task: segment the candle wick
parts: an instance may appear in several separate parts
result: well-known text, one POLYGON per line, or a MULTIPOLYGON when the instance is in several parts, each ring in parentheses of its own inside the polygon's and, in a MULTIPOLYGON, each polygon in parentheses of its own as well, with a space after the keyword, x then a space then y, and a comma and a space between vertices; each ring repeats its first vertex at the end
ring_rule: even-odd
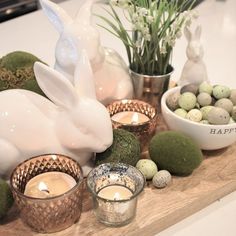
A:
POLYGON ((50 193, 49 190, 45 189, 44 189, 40 191, 43 191, 49 194, 50 193))

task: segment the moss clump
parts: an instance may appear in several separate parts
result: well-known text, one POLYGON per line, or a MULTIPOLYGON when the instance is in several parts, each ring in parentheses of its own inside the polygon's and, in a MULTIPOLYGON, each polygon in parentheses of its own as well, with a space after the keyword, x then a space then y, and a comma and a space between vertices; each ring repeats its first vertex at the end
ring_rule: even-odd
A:
POLYGON ((0 91, 2 91, 8 89, 14 89, 18 88, 23 89, 30 90, 39 94, 45 96, 45 95, 42 91, 38 85, 34 75, 33 66, 36 61, 42 61, 35 56, 29 53, 21 51, 16 51, 11 53, 10 53, 0 59, 0 91))
POLYGON ((200 148, 187 136, 179 132, 173 131, 164 131, 166 132, 161 132, 155 135, 152 139, 149 146, 149 152, 150 158, 158 165, 159 169, 163 169, 167 170, 173 174, 183 176, 190 175, 194 169, 198 167, 202 161, 203 157, 200 148))
POLYGON ((0 219, 4 217, 13 204, 14 200, 12 194, 12 193, 9 186, 4 180, 0 179, 0 219))
POLYGON ((129 132, 125 130, 120 129, 116 129, 114 130, 113 131, 113 144, 105 151, 101 153, 97 153, 95 162, 96 164, 97 165, 110 162, 114 162, 130 164, 130 165, 135 166, 138 161, 140 157, 141 152, 140 143, 136 137, 136 136, 129 132))

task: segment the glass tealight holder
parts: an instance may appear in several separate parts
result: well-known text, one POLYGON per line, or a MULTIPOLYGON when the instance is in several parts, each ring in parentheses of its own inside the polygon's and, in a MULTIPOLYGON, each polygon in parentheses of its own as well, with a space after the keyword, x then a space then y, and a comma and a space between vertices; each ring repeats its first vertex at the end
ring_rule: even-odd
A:
POLYGON ((132 133, 139 139, 141 146, 142 152, 146 151, 150 140, 155 133, 157 124, 158 115, 157 110, 150 104, 143 101, 132 99, 125 99, 119 100, 114 102, 107 106, 107 111, 108 109, 112 122, 113 128, 118 129, 124 129, 132 133), (133 121, 131 120, 123 121, 120 115, 124 114, 133 115, 134 119, 136 114, 138 119, 133 121))
POLYGON ((13 170, 10 180, 10 184, 16 204, 19 210, 22 221, 30 227, 34 231, 42 233, 50 233, 60 231, 67 228, 79 220, 82 209, 82 197, 84 188, 83 185, 83 176, 81 166, 74 160, 64 155, 52 154, 44 155, 31 158, 20 164, 13 170), (43 173, 56 172, 54 171, 64 173, 69 175, 74 182, 75 179, 75 186, 63 194, 52 197, 44 198, 39 198, 28 196, 24 194, 27 183, 33 178, 43 173))
POLYGON ((120 163, 105 163, 107 164, 102 164, 92 170, 89 174, 87 178, 87 186, 93 197, 93 202, 94 210, 97 220, 102 223, 108 226, 115 227, 122 226, 130 223, 135 216, 137 207, 137 200, 139 195, 142 191, 145 185, 145 178, 139 170, 132 166, 126 164, 120 163))

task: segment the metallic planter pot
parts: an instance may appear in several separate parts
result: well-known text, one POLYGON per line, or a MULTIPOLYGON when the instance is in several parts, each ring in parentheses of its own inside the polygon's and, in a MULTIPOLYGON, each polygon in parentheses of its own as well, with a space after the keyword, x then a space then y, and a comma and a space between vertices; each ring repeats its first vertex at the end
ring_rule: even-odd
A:
POLYGON ((171 66, 171 70, 168 74, 162 75, 152 76, 140 74, 134 72, 130 70, 130 73, 133 85, 134 91, 134 98, 137 99, 142 100, 152 105, 159 111, 160 111, 160 101, 163 94, 163 93, 168 90, 170 77, 174 70, 171 66))

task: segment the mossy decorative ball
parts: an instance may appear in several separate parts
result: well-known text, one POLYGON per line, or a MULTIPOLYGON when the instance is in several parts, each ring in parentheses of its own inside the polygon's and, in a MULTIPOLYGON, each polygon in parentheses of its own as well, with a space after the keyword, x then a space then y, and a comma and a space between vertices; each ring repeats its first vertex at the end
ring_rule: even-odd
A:
POLYGON ((134 166, 135 166, 138 161, 140 158, 141 152, 140 143, 136 136, 132 134, 132 133, 122 129, 114 129, 113 132, 113 142, 111 146, 105 151, 101 153, 97 153, 96 155, 95 164, 97 165, 105 163, 113 162, 124 163, 134 166))
POLYGON ((0 219, 4 217, 13 204, 14 201, 12 193, 9 186, 4 180, 0 179, 0 219))
POLYGON ((37 93, 46 97, 45 95, 38 85, 34 74, 33 67, 34 63, 37 61, 43 62, 41 60, 32 54, 22 51, 15 51, 3 56, 0 60, 0 91, 2 91, 8 89, 18 89, 16 88, 29 90, 37 93))
POLYGON ((152 138, 149 147, 149 153, 150 157, 157 165, 159 169, 164 169, 175 175, 183 176, 190 175, 194 169, 198 167, 202 161, 203 157, 201 150, 193 140, 187 136, 179 132, 175 131, 165 131, 157 134, 152 138))

